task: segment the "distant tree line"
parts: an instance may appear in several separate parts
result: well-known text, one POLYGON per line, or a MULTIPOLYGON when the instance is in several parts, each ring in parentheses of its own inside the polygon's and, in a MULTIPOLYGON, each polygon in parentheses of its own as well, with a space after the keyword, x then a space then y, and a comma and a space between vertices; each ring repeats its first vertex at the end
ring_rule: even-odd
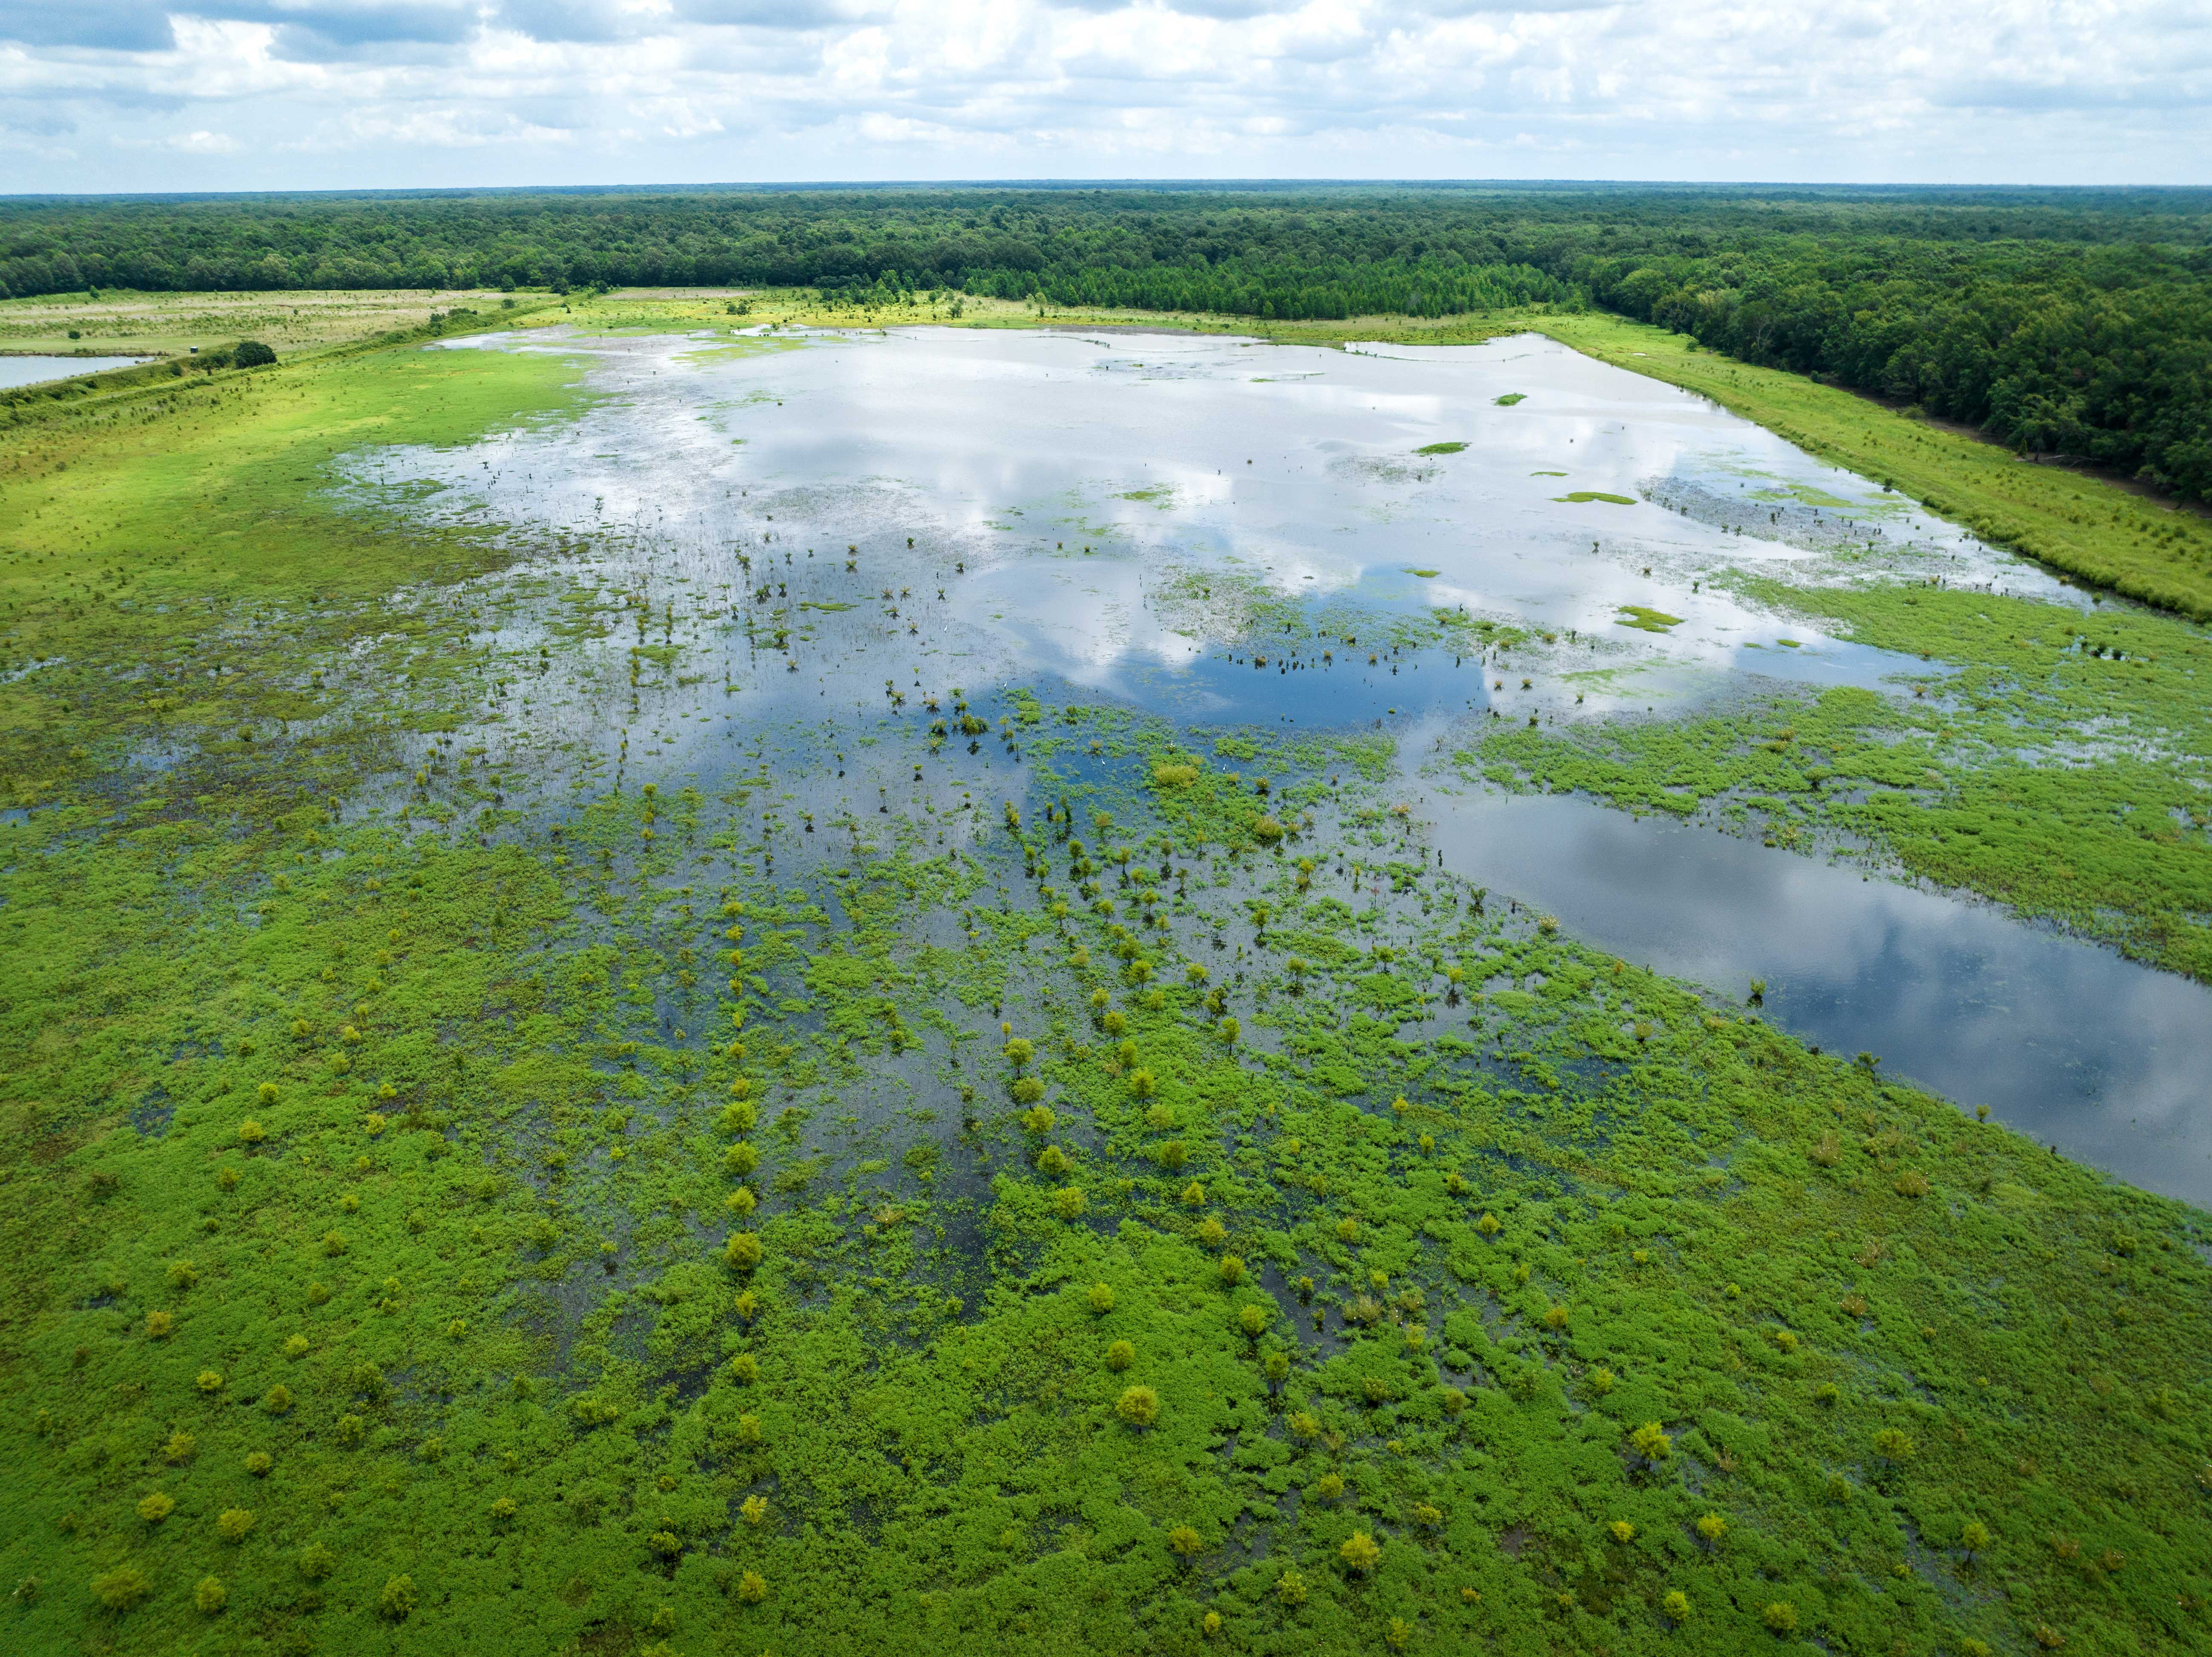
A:
POLYGON ((801 287, 888 295, 942 289, 1046 302, 1292 319, 1475 314, 1534 304, 1602 307, 1668 326, 1745 360, 1802 370, 1977 426, 2025 450, 2089 457, 2202 500, 2212 489, 2212 191, 1950 191, 1638 186, 1320 186, 502 192, 86 200, 24 198, 0 204, 0 297, 116 287, 155 290, 724 284, 801 287))

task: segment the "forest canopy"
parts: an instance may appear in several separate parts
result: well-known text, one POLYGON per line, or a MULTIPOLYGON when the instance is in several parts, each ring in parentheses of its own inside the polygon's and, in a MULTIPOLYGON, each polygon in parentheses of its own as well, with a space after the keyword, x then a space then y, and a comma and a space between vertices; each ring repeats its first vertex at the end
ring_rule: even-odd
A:
POLYGON ((1974 426, 2025 451, 2085 457, 2192 499, 2212 499, 2212 192, 1489 186, 621 190, 75 199, 20 198, 0 205, 0 297, 112 288, 173 290, 733 284, 857 290, 863 298, 947 289, 1012 299, 1294 320, 1392 314, 1435 317, 1542 306, 1602 308, 1669 327, 1747 361, 1802 371, 1974 426))

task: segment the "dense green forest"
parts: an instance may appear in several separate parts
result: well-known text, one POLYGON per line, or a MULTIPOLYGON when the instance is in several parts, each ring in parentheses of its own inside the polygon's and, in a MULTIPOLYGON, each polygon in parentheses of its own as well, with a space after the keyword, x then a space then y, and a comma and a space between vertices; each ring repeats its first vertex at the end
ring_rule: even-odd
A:
POLYGON ((1002 297, 1283 319, 1454 314, 1537 304, 1599 306, 1668 326, 1745 360, 1815 374, 1979 427, 2025 450, 2087 457, 2196 500, 2212 497, 2212 196, 2202 192, 1953 192, 1585 187, 1005 188, 486 192, 104 200, 21 199, 0 207, 0 290, 22 295, 106 287, 175 289, 738 283, 903 291, 945 286, 1002 297))

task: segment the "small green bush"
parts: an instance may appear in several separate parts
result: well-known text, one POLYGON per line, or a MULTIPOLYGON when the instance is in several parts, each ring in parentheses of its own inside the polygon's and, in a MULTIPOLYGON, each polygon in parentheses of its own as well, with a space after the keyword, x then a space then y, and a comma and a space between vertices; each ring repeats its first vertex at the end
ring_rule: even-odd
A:
POLYGON ((1347 1569, 1355 1575, 1364 1575, 1372 1571, 1381 1561, 1382 1549, 1369 1534, 1364 1532, 1356 1532, 1340 1546, 1340 1556, 1347 1569))
POLYGON ((1111 1287, 1103 1283, 1095 1283, 1089 1291, 1086 1299, 1087 1307, 1092 1314, 1101 1316, 1109 1313, 1115 1307, 1115 1295, 1111 1287))
POLYGON ((1157 1392, 1149 1386, 1132 1386, 1121 1393, 1115 1406, 1116 1415, 1125 1422, 1138 1429, 1148 1429, 1157 1422, 1161 1409, 1157 1392))
POLYGON ((410 1575, 398 1575, 389 1578, 380 1593, 377 1606, 378 1614, 386 1619, 396 1622, 406 1620, 416 1606, 414 1585, 410 1575))
POLYGON ((256 1522, 256 1515, 251 1511, 240 1508, 228 1508, 219 1515, 216 1524, 218 1533, 224 1541, 234 1544, 242 1542, 253 1528, 256 1522))
POLYGON ((228 1595, 224 1584, 216 1577, 211 1575, 202 1578, 194 1589, 194 1605, 202 1614, 211 1616, 220 1613, 227 1605, 228 1595))
POLYGON ((152 1593, 153 1584, 144 1572, 135 1566, 126 1564, 114 1569, 93 1579, 91 1587, 94 1598, 104 1608, 118 1613, 127 1611, 152 1593))

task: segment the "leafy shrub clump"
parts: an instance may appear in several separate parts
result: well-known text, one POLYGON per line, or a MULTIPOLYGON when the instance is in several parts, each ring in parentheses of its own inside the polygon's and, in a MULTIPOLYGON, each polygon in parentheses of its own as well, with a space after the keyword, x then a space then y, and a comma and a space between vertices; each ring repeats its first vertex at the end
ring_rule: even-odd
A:
POLYGON ((99 1604, 108 1611, 119 1613, 129 1611, 153 1592, 153 1583, 146 1574, 136 1566, 125 1564, 94 1577, 91 1585, 93 1594, 99 1604))

